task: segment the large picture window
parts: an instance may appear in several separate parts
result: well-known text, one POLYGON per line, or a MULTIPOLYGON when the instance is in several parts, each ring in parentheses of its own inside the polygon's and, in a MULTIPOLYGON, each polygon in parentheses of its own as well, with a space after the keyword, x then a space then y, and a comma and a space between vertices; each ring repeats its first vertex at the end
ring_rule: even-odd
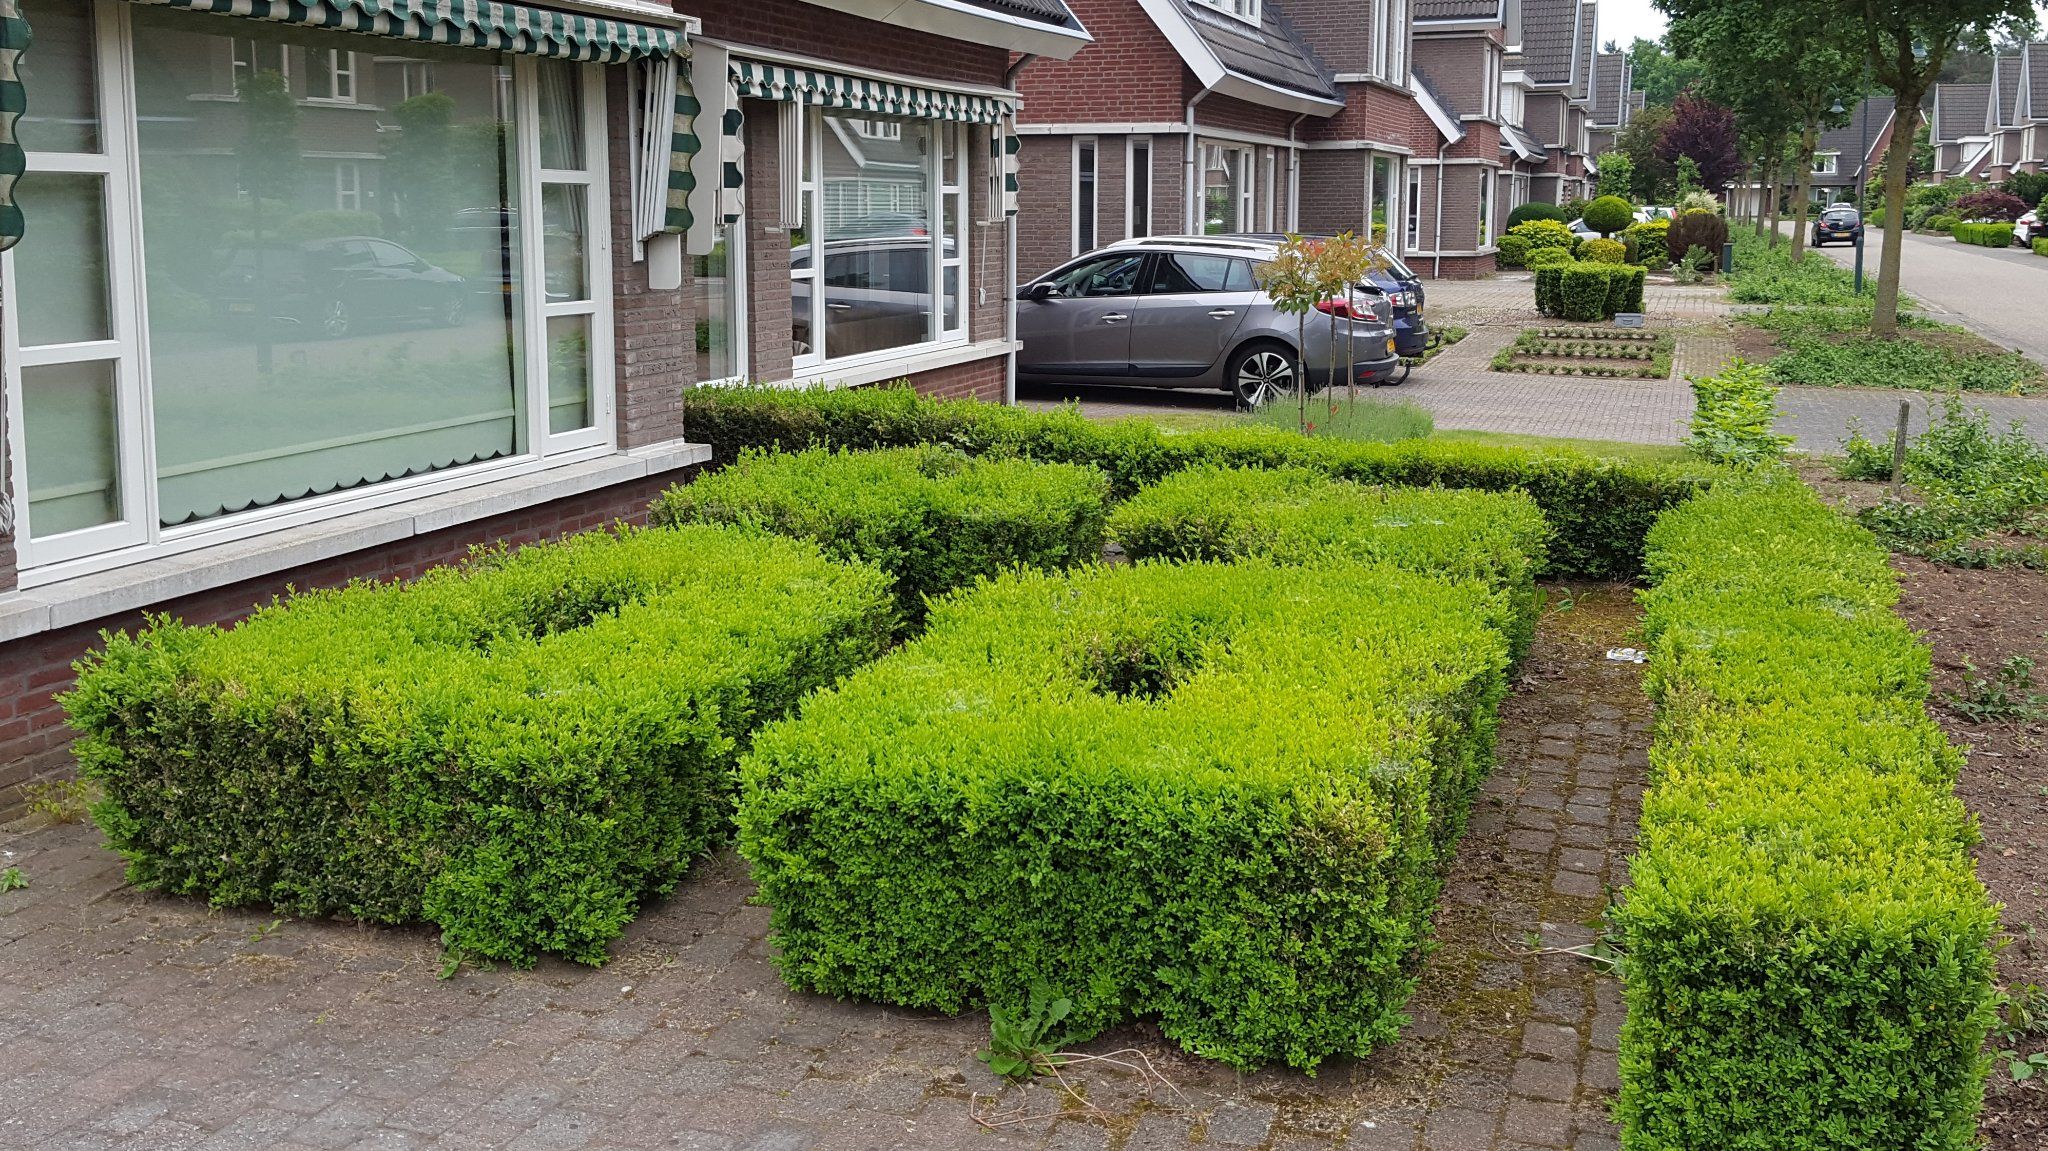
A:
POLYGON ((807 108, 796 120, 801 124, 799 189, 802 223, 790 230, 793 361, 798 370, 930 344, 966 339, 960 286, 966 282, 965 209, 966 127, 941 121, 807 108))
POLYGON ((36 104, 21 130, 31 156, 19 189, 38 225, 5 259, 5 329, 18 490, 26 490, 26 567, 163 541, 285 505, 501 460, 609 444, 610 389, 608 258, 599 84, 587 66, 395 40, 380 43, 373 67, 361 36, 156 7, 54 2, 37 15, 36 104))

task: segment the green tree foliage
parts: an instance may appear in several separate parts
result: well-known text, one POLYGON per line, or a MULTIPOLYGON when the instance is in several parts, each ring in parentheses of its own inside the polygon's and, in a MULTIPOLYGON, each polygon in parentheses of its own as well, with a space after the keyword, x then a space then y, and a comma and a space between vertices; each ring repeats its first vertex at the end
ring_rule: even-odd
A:
POLYGON ((1667 49, 1663 43, 1638 37, 1632 43, 1629 49, 1633 90, 1645 92, 1647 108, 1669 107, 1677 97, 1698 82, 1706 68, 1701 61, 1684 57, 1667 49))
POLYGON ((1632 196, 1634 180, 1633 164, 1626 152, 1612 151, 1600 157, 1597 190, 1601 196, 1614 196, 1626 199, 1632 196))
POLYGON ((1670 107, 1652 104, 1634 116, 1617 137, 1615 147, 1607 156, 1626 155, 1630 164, 1633 199, 1646 203, 1666 203, 1675 195, 1675 171, 1672 164, 1658 155, 1657 144, 1672 117, 1670 107))

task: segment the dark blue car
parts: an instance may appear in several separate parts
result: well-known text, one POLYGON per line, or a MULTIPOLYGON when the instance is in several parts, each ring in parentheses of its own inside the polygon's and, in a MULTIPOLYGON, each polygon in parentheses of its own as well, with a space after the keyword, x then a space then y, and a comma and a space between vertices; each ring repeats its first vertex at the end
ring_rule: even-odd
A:
MULTIPOLYGON (((1424 314, 1425 295, 1421 279, 1390 249, 1382 247, 1376 251, 1385 266, 1369 275, 1370 286, 1377 289, 1390 305, 1397 353, 1404 361, 1388 384, 1399 384, 1405 380, 1415 358, 1419 358, 1437 340, 1427 326, 1424 314)), ((1272 233, 1251 233, 1244 237, 1271 242, 1283 240, 1284 235, 1272 233)))

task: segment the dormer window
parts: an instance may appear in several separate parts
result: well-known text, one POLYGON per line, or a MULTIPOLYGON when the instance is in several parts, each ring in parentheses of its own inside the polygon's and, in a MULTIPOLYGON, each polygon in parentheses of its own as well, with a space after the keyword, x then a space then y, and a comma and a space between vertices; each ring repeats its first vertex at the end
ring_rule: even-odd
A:
POLYGON ((1255 25, 1261 22, 1260 0, 1198 0, 1204 5, 1255 25))

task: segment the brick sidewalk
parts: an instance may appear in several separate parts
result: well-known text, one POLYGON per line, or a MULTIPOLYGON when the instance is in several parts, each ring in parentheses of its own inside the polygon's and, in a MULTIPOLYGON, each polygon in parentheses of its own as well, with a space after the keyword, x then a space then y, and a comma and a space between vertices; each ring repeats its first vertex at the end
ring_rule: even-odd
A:
POLYGON ((58 826, 0 838, 0 867, 21 866, 32 886, 0 896, 0 1146, 11 1151, 364 1148, 681 1148, 699 1151, 979 1147, 1063 1149, 1229 1147, 1460 1151, 1616 1147, 1604 1110, 1614 1083, 1619 986, 1577 957, 1528 948, 1587 943, 1607 885, 1620 884, 1646 766, 1647 712, 1634 667, 1600 658, 1637 620, 1627 588, 1601 584, 1550 616, 1503 716, 1499 769, 1487 784, 1453 870, 1438 937, 1402 1040, 1363 1062, 1329 1065, 1316 1080, 1280 1071, 1241 1076, 1181 1054, 1145 1028, 1129 1028, 1089 1045, 1096 1052, 1135 1045, 1150 1053, 1182 1098, 1118 1072, 1076 1071, 1092 1112, 1043 1087, 1004 1093, 972 1056, 988 1035, 985 1016, 944 1019, 789 992, 771 970, 764 909, 746 903, 753 888, 730 853, 713 858, 636 924, 602 971, 548 962, 534 972, 468 971, 441 982, 432 933, 271 919, 133 891, 89 826, 58 826), (1065 1116, 983 1131, 969 1112, 1065 1116))

